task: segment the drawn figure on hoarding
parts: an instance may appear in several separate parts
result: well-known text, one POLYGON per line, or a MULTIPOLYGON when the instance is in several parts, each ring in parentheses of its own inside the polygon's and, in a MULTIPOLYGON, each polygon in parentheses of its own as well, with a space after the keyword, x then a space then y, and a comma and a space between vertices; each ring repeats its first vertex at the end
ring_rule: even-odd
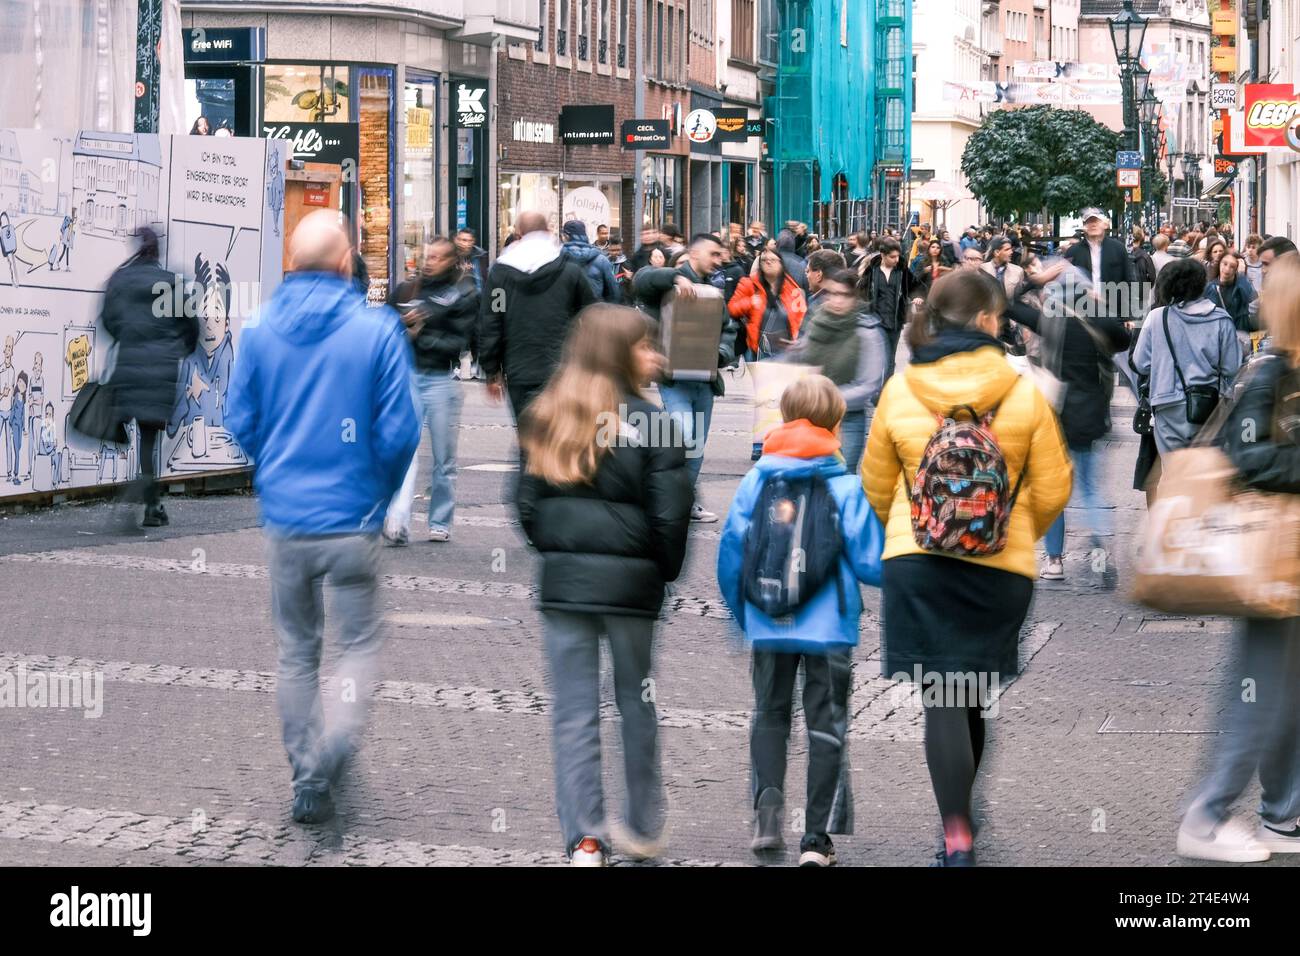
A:
POLYGON ((12 459, 12 439, 9 433, 9 422, 16 385, 17 372, 13 365, 13 358, 15 339, 12 335, 4 339, 3 352, 0 356, 0 446, 4 448, 5 464, 5 474, 8 478, 18 465, 12 459))
POLYGON ((272 218, 275 235, 280 235, 280 226, 285 200, 285 191, 283 173, 278 158, 278 154, 273 150, 268 150, 267 170, 268 180, 267 190, 268 194, 268 206, 273 214, 272 218))
POLYGON ((0 253, 7 264, 10 278, 10 284, 16 288, 20 285, 18 278, 19 271, 17 253, 17 237, 7 211, 0 211, 0 253))
POLYGON ((26 372, 17 372, 8 423, 12 450, 11 471, 6 477, 15 485, 21 484, 21 451, 27 400, 29 379, 26 372))
POLYGON ((44 406, 43 418, 38 419, 39 427, 32 435, 32 446, 34 453, 31 475, 33 491, 50 491, 62 483, 61 467, 63 459, 63 455, 58 446, 53 404, 48 402, 44 406))
POLYGON ((70 271, 70 252, 75 237, 76 219, 77 213, 75 207, 69 215, 64 216, 59 229, 59 236, 51 246, 48 254, 47 261, 51 271, 59 271, 60 263, 67 262, 66 271, 70 271))
POLYGON ((27 404, 27 424, 26 431, 29 437, 27 475, 31 475, 37 442, 31 437, 36 435, 45 402, 45 394, 43 370, 43 354, 37 350, 33 357, 27 404))
POLYGON ((205 428, 224 428, 224 406, 233 358, 233 346, 230 331, 229 313, 231 294, 229 273, 225 264, 208 259, 201 252, 195 259, 195 280, 202 290, 200 305, 200 337, 193 353, 183 361, 179 377, 177 406, 167 431, 169 438, 198 420, 205 428))

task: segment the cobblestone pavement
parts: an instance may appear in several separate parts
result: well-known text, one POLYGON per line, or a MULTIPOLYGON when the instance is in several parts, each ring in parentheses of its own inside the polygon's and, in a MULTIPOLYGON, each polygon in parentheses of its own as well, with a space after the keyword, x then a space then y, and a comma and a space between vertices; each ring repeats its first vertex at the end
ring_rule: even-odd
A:
MULTIPOLYGON (((340 815, 326 827, 298 827, 289 819, 289 780, 273 701, 275 659, 264 548, 251 495, 170 498, 171 528, 128 533, 119 507, 97 502, 0 516, 0 673, 85 672, 103 674, 102 716, 87 720, 82 709, 17 707, 0 712, 0 864, 539 865, 563 862, 553 806, 547 693, 533 585, 535 568, 506 504, 515 455, 508 413, 485 404, 479 386, 467 386, 454 540, 384 551, 381 596, 387 631, 383 673, 365 747, 339 795, 340 815)), ((1070 536, 1066 582, 1040 585, 1022 640, 1023 675, 1002 688, 978 795, 981 861, 1000 865, 1171 865, 1179 802, 1201 769, 1216 726, 1213 680, 1228 656, 1227 622, 1156 615, 1094 586, 1085 537, 1070 536)), ((673 587, 658 634, 655 677, 672 835, 662 864, 749 865, 747 729, 751 704, 747 657, 713 579, 719 526, 696 526, 683 578, 673 587)), ((857 832, 835 840, 842 864, 926 865, 940 836, 921 744, 921 712, 914 694, 880 675, 879 594, 869 590, 856 663, 850 743, 857 832)), ((740 380, 717 408, 699 493, 706 506, 722 515, 749 460, 747 388, 740 380)), ((1135 446, 1121 407, 1105 455, 1108 490, 1116 506, 1116 553, 1123 578, 1142 508, 1141 496, 1129 488, 1135 446)), ((616 813, 620 794, 617 724, 606 673, 607 804, 616 813)), ((801 808, 806 748, 803 725, 796 720, 788 782, 790 809, 801 808)))

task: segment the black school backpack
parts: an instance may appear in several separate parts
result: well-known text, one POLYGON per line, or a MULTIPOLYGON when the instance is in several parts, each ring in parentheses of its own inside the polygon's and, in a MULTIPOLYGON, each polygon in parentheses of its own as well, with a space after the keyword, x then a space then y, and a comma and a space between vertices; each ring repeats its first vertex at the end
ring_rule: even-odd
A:
POLYGON ((838 568, 842 547, 839 508, 826 479, 819 474, 791 477, 774 474, 766 479, 759 494, 744 541, 742 581, 746 600, 770 617, 779 618, 791 615, 813 597, 831 578, 836 582, 841 614, 844 610, 844 596, 838 568))

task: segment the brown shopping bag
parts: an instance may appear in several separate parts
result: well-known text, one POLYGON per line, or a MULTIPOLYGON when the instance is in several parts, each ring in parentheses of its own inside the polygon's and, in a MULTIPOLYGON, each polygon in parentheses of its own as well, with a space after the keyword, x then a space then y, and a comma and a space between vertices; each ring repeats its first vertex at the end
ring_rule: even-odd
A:
POLYGON ((1295 496, 1242 489, 1235 469, 1225 453, 1216 447, 1194 446, 1161 456, 1161 478, 1142 533, 1132 597, 1135 601, 1165 612, 1267 618, 1300 617, 1300 503, 1295 496))

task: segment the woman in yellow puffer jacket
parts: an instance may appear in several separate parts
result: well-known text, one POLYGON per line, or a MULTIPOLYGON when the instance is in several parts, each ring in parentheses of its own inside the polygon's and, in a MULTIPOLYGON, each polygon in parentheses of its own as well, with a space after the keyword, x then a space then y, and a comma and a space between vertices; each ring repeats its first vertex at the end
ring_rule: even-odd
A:
POLYGON ((946 837, 939 865, 974 866, 971 793, 984 742, 984 708, 1000 680, 1018 673, 1018 636, 1028 613, 1037 574, 1035 545, 1066 505, 1071 492, 1072 468, 1056 416, 1031 380, 1020 377, 1007 361, 997 335, 1006 300, 998 282, 980 271, 959 271, 939 278, 930 292, 925 315, 909 325, 910 366, 887 382, 877 408, 861 470, 868 499, 887 530, 883 569, 884 676, 918 681, 925 707, 926 756, 946 837), (1021 483, 1009 517, 1006 545, 997 555, 957 557, 923 551, 914 538, 908 493, 925 448, 945 417, 967 404, 982 416, 996 409, 992 429, 1004 457, 1012 486, 1021 483))

